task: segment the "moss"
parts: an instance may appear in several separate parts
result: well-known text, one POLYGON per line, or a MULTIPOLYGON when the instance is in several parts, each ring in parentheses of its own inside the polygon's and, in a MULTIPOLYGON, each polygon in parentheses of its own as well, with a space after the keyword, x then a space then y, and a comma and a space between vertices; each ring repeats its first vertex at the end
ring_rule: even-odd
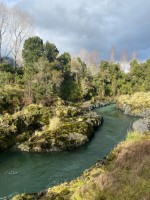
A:
POLYGON ((17 85, 6 85, 8 84, 4 85, 4 86, 0 88, 0 113, 3 114, 7 112, 11 114, 12 114, 16 111, 22 108, 23 106, 23 98, 24 90, 22 89, 17 85))
POLYGON ((36 195, 34 196, 35 195, 25 194, 21 194, 16 196, 12 199, 15 200, 35 200, 36 199, 36 195))
POLYGON ((30 138, 32 134, 33 134, 35 130, 39 130, 42 126, 49 123, 49 119, 52 115, 52 114, 51 110, 40 105, 30 104, 32 105, 30 105, 26 107, 22 110, 11 115, 7 113, 0 118, 1 122, 0 127, 0 150, 4 150, 12 146, 17 142, 23 142, 30 138))
MULTIPOLYGON (((75 117, 68 117, 59 118, 59 125, 59 126, 55 124, 55 128, 51 129, 49 125, 45 125, 43 130, 36 131, 28 140, 29 147, 30 151, 44 151, 42 152, 49 151, 55 151, 70 150, 77 147, 86 142, 90 139, 94 132, 94 128, 98 127, 101 123, 101 117, 97 115, 94 113, 87 114, 85 114, 75 117), (82 121, 79 121, 78 118, 82 118, 82 121)), ((58 119, 58 117, 56 117, 49 120, 50 125, 56 119, 58 119)))
POLYGON ((87 142, 91 138, 94 133, 94 129, 98 127, 101 124, 102 118, 95 113, 86 113, 82 111, 78 108, 69 106, 52 107, 48 108, 41 105, 31 104, 22 110, 11 115, 7 114, 1 117, 1 124, 0 129, 2 130, 0 133, 0 149, 6 149, 10 147, 16 143, 23 143, 22 145, 18 145, 20 149, 30 151, 55 151, 70 150, 79 146, 87 142), (12 143, 9 142, 9 136, 12 143), (60 115, 56 112, 60 111, 60 115))

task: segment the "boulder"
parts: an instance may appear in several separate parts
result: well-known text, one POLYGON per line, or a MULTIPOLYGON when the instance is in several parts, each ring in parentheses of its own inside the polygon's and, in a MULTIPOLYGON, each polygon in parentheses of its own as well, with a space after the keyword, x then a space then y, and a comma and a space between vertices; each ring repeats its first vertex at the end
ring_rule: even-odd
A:
POLYGON ((146 118, 140 119, 134 122, 132 126, 133 130, 138 132, 142 133, 150 131, 150 117, 146 118))

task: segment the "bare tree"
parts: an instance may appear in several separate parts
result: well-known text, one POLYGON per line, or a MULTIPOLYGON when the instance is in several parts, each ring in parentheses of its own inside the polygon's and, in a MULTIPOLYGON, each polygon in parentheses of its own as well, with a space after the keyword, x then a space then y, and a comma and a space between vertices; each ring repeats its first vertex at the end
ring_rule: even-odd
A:
POLYGON ((27 39, 32 33, 32 23, 33 21, 31 16, 25 12, 24 12, 17 7, 9 7, 2 3, 0 3, 0 63, 2 59, 2 49, 3 51, 3 56, 8 57, 10 54, 13 55, 14 59, 14 65, 16 66, 18 58, 22 48, 22 46, 26 38, 27 39))
POLYGON ((121 62, 120 60, 122 70, 127 71, 128 69, 127 70, 128 66, 128 58, 126 50, 125 49, 122 53, 121 58, 121 62))
POLYGON ((96 51, 92 51, 90 55, 91 55, 90 58, 90 63, 94 68, 98 66, 98 52, 96 51))
POLYGON ((80 57, 82 61, 86 63, 86 64, 88 68, 89 62, 89 54, 87 50, 85 49, 81 49, 78 55, 80 57))
POLYGON ((31 16, 21 10, 17 7, 13 7, 12 9, 11 16, 11 23, 10 34, 11 40, 10 49, 12 50, 12 54, 14 58, 14 63, 15 67, 17 65, 17 61, 20 51, 25 40, 30 36, 31 36, 32 32, 32 20, 31 16))
POLYGON ((0 3, 0 63, 2 60, 2 47, 4 43, 4 36, 5 38, 8 33, 8 30, 10 25, 9 14, 9 10, 7 6, 2 3, 0 3))
POLYGON ((94 51, 90 52, 85 49, 81 49, 78 55, 81 59, 84 63, 85 62, 86 65, 89 70, 89 72, 90 70, 92 74, 93 72, 93 74, 97 72, 98 66, 98 52, 94 51))
POLYGON ((113 47, 115 46, 111 47, 110 52, 110 62, 113 63, 115 62, 115 47, 113 47))
POLYGON ((134 51, 132 52, 131 61, 136 60, 137 56, 137 55, 136 51, 134 51))

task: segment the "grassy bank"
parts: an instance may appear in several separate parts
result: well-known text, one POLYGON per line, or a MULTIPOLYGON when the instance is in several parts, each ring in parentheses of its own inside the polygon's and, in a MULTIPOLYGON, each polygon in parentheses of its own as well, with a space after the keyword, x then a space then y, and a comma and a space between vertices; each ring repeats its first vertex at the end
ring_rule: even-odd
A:
POLYGON ((117 106, 121 109, 125 111, 126 114, 130 114, 133 115, 146 117, 149 116, 150 112, 150 92, 138 92, 132 95, 122 95, 116 98, 117 102, 117 106))
POLYGON ((149 158, 150 154, 150 132, 145 135, 142 135, 136 132, 131 132, 133 133, 129 133, 125 141, 121 143, 108 155, 106 159, 101 162, 98 162, 95 166, 90 169, 85 171, 82 176, 70 182, 64 183, 60 185, 50 188, 46 191, 42 192, 38 194, 30 195, 19 195, 13 198, 13 200, 32 199, 38 199, 65 200, 114 200, 124 200, 122 199, 131 200, 140 200, 138 199, 148 200, 150 191, 150 162, 149 158))

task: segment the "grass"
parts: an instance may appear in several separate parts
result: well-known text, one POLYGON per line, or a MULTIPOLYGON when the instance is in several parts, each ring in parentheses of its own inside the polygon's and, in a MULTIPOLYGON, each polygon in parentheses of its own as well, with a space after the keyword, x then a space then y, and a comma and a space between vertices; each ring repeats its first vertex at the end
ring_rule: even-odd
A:
POLYGON ((118 97, 116 97, 117 105, 119 108, 125 111, 127 110, 128 114, 133 115, 147 117, 150 113, 150 92, 138 92, 131 95, 122 95, 118 97))
POLYGON ((150 108, 150 92, 145 92, 147 93, 141 92, 137 92, 137 93, 132 94, 134 95, 122 95, 118 97, 117 96, 117 101, 122 104, 124 104, 124 103, 128 105, 130 105, 136 108, 142 107, 143 108, 150 108))
POLYGON ((48 129, 52 131, 53 131, 59 128, 60 126, 60 118, 56 116, 54 116, 54 117, 50 119, 49 129, 48 127, 48 129))

